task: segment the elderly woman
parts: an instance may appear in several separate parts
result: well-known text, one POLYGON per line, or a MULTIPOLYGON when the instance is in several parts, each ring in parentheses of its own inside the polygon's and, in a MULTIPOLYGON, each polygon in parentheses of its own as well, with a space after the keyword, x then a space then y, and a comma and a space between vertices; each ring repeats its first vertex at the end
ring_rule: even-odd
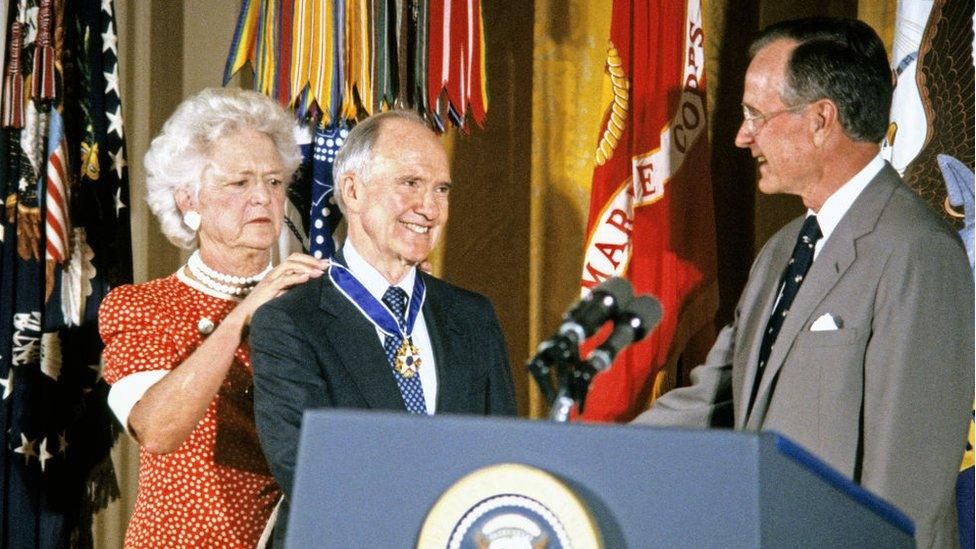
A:
POLYGON ((255 547, 281 493, 269 472, 255 432, 252 407, 252 373, 246 336, 250 318, 258 307, 292 286, 322 275, 326 263, 298 253, 272 269, 271 250, 281 228, 287 184, 299 161, 292 117, 269 99, 257 93, 230 89, 208 89, 182 102, 145 155, 149 204, 169 240, 182 248, 195 249, 186 264, 171 276, 111 291, 101 306, 99 317, 101 335, 105 342, 104 377, 112 385, 109 402, 119 419, 141 446, 138 495, 125 540, 126 547, 255 547))

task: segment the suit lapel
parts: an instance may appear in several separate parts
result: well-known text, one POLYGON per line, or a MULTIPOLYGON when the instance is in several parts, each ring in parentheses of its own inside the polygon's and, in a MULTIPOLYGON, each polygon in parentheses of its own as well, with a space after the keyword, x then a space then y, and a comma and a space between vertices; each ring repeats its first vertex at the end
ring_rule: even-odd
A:
POLYGON ((740 428, 745 424, 749 398, 758 368, 758 357, 764 331, 777 297, 783 272, 792 252, 792 244, 795 240, 802 224, 802 218, 791 223, 795 226, 785 232, 786 236, 773 243, 767 262, 767 267, 760 269, 762 278, 758 283, 755 295, 744 303, 743 310, 748 311, 743 319, 743 334, 742 341, 745 357, 741 363, 744 364, 742 380, 734 380, 734 386, 741 388, 735 403, 734 423, 736 428, 740 428))
POLYGON ((437 281, 418 271, 418 276, 423 276, 428 292, 423 308, 425 322, 433 348, 438 384, 436 412, 439 414, 462 410, 462 397, 466 394, 465 389, 461 384, 466 377, 455 371, 460 367, 457 352, 453 345, 463 339, 459 333, 458 323, 452 320, 449 303, 439 291, 437 281))
POLYGON ((342 366, 348 373, 371 408, 406 410, 403 400, 377 335, 375 327, 336 289, 330 280, 326 278, 323 282, 319 307, 326 315, 326 331, 330 347, 339 357, 342 366))
MULTIPOLYGON (((799 334, 809 322, 815 310, 834 287, 856 259, 856 240, 873 231, 884 207, 894 190, 893 170, 887 163, 882 170, 865 188, 838 224, 811 267, 797 294, 771 351, 765 373, 761 380, 752 417, 748 418, 747 426, 755 428, 760 428, 777 374, 782 367, 799 334)), ((761 342, 761 338, 755 343, 756 355, 761 342)))

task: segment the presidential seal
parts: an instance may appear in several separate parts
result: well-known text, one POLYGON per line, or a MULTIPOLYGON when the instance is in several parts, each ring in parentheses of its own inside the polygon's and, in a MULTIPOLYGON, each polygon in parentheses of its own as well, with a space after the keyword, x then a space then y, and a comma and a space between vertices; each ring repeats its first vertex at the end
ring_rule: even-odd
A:
POLYGON ((438 499, 425 520, 418 539, 418 548, 481 549, 537 549, 602 548, 602 539, 595 521, 583 502, 567 485, 551 474, 531 466, 520 464, 499 464, 480 469, 462 478, 453 485, 438 499))

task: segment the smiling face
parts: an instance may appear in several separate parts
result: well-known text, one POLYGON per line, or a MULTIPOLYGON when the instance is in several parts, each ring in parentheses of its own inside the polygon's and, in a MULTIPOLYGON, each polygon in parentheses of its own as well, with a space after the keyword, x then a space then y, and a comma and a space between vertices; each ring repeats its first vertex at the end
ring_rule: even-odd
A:
POLYGON ((343 194, 349 226, 349 237, 361 255, 374 267, 394 282, 409 268, 425 260, 437 242, 448 217, 450 174, 446 153, 437 136, 422 124, 402 119, 384 120, 363 177, 353 173, 342 174, 339 189, 343 194))
POLYGON ((201 183, 197 200, 191 206, 199 212, 202 220, 198 234, 201 254, 211 267, 238 265, 248 256, 264 257, 259 263, 262 269, 267 263, 267 254, 280 232, 286 194, 286 175, 278 152, 271 138, 265 134, 251 130, 243 130, 216 140, 211 147, 210 168, 205 171, 205 181, 201 183))
POLYGON ((757 162, 759 170, 759 190, 767 194, 781 193, 807 196, 817 181, 816 164, 812 155, 815 150, 811 122, 812 118, 807 116, 807 109, 801 107, 787 112, 778 112, 796 105, 786 105, 780 96, 785 84, 787 63, 796 43, 789 40, 776 40, 760 50, 752 60, 746 73, 742 104, 753 113, 780 113, 766 119, 756 132, 750 132, 745 121, 741 124, 735 140, 736 146, 749 149, 757 162))

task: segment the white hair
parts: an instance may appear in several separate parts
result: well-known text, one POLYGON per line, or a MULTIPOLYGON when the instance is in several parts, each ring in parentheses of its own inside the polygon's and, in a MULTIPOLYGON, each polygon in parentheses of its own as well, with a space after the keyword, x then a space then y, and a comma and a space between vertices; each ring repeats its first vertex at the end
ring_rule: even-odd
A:
POLYGON ((345 206, 339 186, 341 176, 348 173, 352 173, 364 180, 368 178, 367 169, 373 157, 373 147, 379 138, 382 125, 387 120, 398 120, 416 123, 427 127, 425 122, 414 111, 400 110, 390 110, 367 118, 353 127, 336 155, 333 167, 334 196, 336 204, 341 212, 345 213, 345 206))
POLYGON ((147 203, 158 219, 163 233, 171 242, 182 248, 191 249, 197 245, 197 233, 184 224, 175 198, 177 190, 186 189, 196 198, 207 169, 211 164, 210 155, 213 144, 221 138, 245 130, 252 130, 266 135, 274 142, 285 171, 285 181, 289 180, 302 159, 294 135, 296 124, 294 116, 269 98, 257 92, 230 88, 207 88, 183 101, 165 123, 162 130, 152 141, 144 159, 146 173, 147 203))

